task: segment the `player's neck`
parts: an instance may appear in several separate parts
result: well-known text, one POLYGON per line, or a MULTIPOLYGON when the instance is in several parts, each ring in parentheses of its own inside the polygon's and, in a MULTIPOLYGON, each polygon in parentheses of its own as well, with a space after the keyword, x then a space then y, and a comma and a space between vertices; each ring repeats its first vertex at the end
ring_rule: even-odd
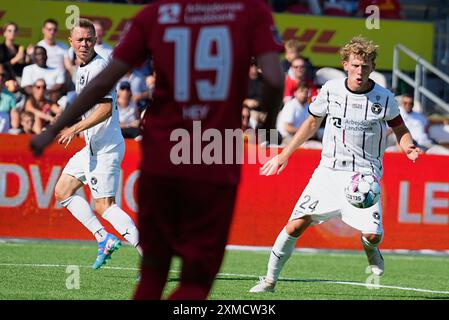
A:
POLYGON ((358 85, 354 83, 349 80, 349 78, 346 78, 345 83, 346 89, 352 93, 359 94, 363 94, 368 92, 372 90, 375 84, 371 79, 367 79, 369 80, 364 84, 361 86, 356 86, 358 85))
POLYGON ((97 55, 95 51, 92 51, 92 54, 87 57, 86 58, 85 60, 79 59, 80 61, 80 67, 82 67, 86 65, 95 58, 96 54, 97 55))

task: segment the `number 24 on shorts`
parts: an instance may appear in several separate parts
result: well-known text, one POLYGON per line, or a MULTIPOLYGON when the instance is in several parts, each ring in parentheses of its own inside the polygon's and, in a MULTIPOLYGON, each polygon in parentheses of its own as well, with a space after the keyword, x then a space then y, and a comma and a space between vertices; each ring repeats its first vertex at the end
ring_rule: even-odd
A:
POLYGON ((306 212, 314 212, 319 202, 319 200, 317 200, 313 201, 313 200, 309 195, 305 195, 302 202, 300 202, 299 207, 300 208, 304 210, 306 212), (307 210, 308 209, 310 210, 307 210))

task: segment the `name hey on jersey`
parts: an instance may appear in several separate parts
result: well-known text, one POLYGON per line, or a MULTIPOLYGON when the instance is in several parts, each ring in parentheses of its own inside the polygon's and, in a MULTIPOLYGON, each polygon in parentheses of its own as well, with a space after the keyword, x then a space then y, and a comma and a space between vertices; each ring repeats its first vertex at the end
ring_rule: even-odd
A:
POLYGON ((277 141, 277 130, 273 129, 268 131, 264 129, 255 130, 251 128, 245 130, 239 129, 229 129, 219 130, 215 128, 208 128, 203 131, 201 119, 205 119, 210 108, 206 105, 196 105, 183 109, 183 117, 187 120, 192 120, 192 127, 190 131, 184 128, 178 128, 172 131, 170 137, 170 141, 177 143, 170 149, 170 159, 172 163, 176 165, 183 164, 241 164, 245 163, 252 164, 263 164, 272 157, 279 153, 278 148, 257 148, 257 152, 248 152, 245 154, 244 142, 245 138, 250 144, 264 142, 268 136, 270 141, 277 141))

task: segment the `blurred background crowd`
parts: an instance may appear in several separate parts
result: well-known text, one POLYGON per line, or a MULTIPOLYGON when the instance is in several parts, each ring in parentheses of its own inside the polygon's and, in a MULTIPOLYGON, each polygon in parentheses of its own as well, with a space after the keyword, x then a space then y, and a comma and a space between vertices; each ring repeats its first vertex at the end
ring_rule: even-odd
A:
MULTIPOLYGON (((4 23, 1 31, 0 60, 0 133, 19 134, 36 134, 46 129, 65 108, 69 107, 75 96, 74 76, 78 61, 68 43, 57 40, 58 22, 50 17, 42 22, 42 40, 25 46, 16 44, 16 36, 20 26, 13 22, 4 23)), ((346 76, 342 69, 331 67, 316 67, 308 57, 301 55, 302 47, 300 41, 292 39, 284 42, 285 52, 280 58, 285 75, 285 86, 283 104, 278 115, 277 124, 278 138, 273 143, 283 146, 290 140, 308 115, 308 106, 315 98, 323 84, 328 80, 346 76)), ((417 144, 429 153, 449 154, 449 115, 435 108, 423 109, 419 101, 414 101, 413 89, 402 82, 395 92, 402 116, 417 144)), ((151 107, 152 93, 157 80, 150 61, 146 61, 140 68, 135 69, 120 80, 116 87, 120 124, 124 137, 139 140, 143 115, 146 109, 151 107)), ((272 11, 280 13, 324 15, 351 17, 367 16, 365 8, 373 4, 379 6, 382 19, 407 19, 407 14, 401 8, 401 1, 395 0, 330 1, 308 0, 297 1, 287 0, 271 0, 272 11)), ((242 129, 256 129, 263 125, 265 115, 264 106, 260 105, 261 97, 261 87, 263 75, 257 66, 257 61, 252 60, 248 75, 249 84, 247 98, 243 101, 242 116, 242 129)), ((93 21, 97 35, 95 51, 106 59, 110 58, 113 48, 103 41, 104 29, 101 20, 93 21)), ((370 77, 382 86, 389 87, 391 74, 374 71, 370 77)), ((302 147, 309 148, 321 148, 322 133, 323 128, 302 147)), ((387 151, 398 151, 393 132, 389 132, 387 151)), ((141 4, 152 1, 117 0, 115 1, 85 1, 141 4)))

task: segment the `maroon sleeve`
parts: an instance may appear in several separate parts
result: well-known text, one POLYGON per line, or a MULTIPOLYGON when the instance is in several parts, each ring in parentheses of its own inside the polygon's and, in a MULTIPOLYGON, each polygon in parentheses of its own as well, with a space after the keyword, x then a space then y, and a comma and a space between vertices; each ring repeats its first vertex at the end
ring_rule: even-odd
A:
POLYGON ((151 14, 152 6, 147 6, 137 14, 127 26, 123 36, 113 52, 113 58, 124 62, 131 67, 136 67, 141 65, 149 55, 149 49, 147 46, 150 32, 149 27, 152 25, 147 22, 151 20, 151 14))
POLYGON ((252 34, 252 47, 254 51, 251 53, 255 56, 265 53, 270 52, 282 52, 284 47, 281 38, 275 25, 273 19, 271 11, 268 5, 261 1, 255 1, 256 5, 252 8, 248 9, 252 12, 253 24, 253 28, 251 28, 252 34))
POLYGON ((387 121, 387 124, 392 128, 400 125, 404 123, 403 119, 402 119, 401 115, 398 115, 398 116, 391 120, 387 121))

